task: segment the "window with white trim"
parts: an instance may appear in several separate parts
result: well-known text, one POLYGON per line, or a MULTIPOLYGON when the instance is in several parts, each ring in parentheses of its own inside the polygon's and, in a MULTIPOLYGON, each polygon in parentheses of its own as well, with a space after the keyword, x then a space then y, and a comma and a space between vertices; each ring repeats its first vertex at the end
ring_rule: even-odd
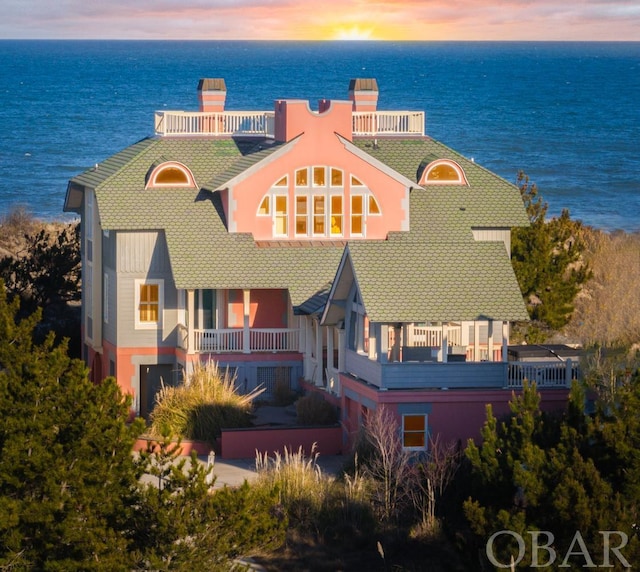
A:
POLYGON ((274 236, 288 236, 288 199, 287 195, 274 195, 274 236))
POLYGON ((427 421, 428 417, 426 414, 402 414, 402 441, 404 450, 417 451, 423 451, 427 449, 427 433, 428 425, 427 421))
POLYGON ((162 323, 163 304, 164 294, 163 290, 164 280, 135 280, 135 327, 138 329, 155 329, 161 327, 162 323))
POLYGON ((272 185, 268 193, 264 195, 259 204, 257 213, 259 217, 273 217, 273 237, 288 237, 292 226, 295 237, 327 237, 340 238, 349 234, 356 237, 366 237, 366 217, 382 214, 377 199, 360 179, 336 167, 317 165, 297 168, 292 175, 293 189, 289 188, 289 175, 285 175, 272 185), (350 186, 345 188, 345 181, 350 181, 350 186), (289 219, 290 215, 292 220, 290 225, 289 219), (292 205, 289 209, 289 200, 292 205))
POLYGON ((432 162, 426 167, 420 179, 419 184, 463 185, 468 183, 464 172, 460 165, 454 161, 445 159, 441 159, 432 162))
POLYGON ((156 166, 149 174, 145 188, 170 187, 196 187, 195 179, 190 169, 181 163, 173 161, 169 161, 156 166))

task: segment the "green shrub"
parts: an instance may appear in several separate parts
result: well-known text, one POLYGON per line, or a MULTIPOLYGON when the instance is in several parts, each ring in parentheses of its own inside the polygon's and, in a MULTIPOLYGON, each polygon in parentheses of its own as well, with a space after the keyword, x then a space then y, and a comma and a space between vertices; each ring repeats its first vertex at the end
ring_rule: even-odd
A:
POLYGON ((221 428, 249 427, 253 401, 264 390, 256 390, 244 395, 238 394, 235 385, 235 378, 229 374, 228 370, 222 371, 214 361, 203 364, 197 364, 193 372, 185 383, 176 387, 163 385, 156 398, 157 403, 150 417, 151 423, 149 432, 153 435, 160 436, 167 432, 177 437, 212 442, 221 435, 221 428))
POLYGON ((315 425, 332 425, 338 422, 338 413, 336 407, 327 401, 320 395, 316 393, 311 393, 299 399, 296 403, 296 410, 299 424, 308 426, 315 425))

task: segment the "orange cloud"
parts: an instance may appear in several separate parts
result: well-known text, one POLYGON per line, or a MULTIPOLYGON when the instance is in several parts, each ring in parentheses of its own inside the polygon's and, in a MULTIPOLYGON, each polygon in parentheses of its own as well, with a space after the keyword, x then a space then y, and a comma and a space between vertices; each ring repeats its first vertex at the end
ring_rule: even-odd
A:
POLYGON ((306 40, 365 39, 384 40, 637 40, 640 27, 640 5, 628 0, 498 0, 460 0, 454 4, 449 0, 327 0, 319 3, 314 0, 114 0, 94 4, 83 0, 66 0, 63 6, 44 0, 7 0, 3 6, 3 18, 0 24, 0 38, 107 38, 306 40))

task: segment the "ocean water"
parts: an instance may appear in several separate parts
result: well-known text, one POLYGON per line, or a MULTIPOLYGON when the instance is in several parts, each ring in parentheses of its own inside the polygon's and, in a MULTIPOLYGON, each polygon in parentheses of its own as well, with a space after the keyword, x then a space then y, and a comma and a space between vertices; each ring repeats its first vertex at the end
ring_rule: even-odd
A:
POLYGON ((153 111, 167 109, 197 110, 197 81, 202 77, 224 77, 227 85, 227 109, 272 109, 274 98, 308 99, 315 109, 320 98, 346 99, 350 77, 376 77, 380 90, 378 109, 423 110, 427 116, 426 133, 514 183, 518 170, 525 171, 548 203, 552 216, 567 207, 574 218, 606 230, 640 231, 640 42, 634 43, 316 42, 0 41, 0 216, 19 203, 41 218, 61 218, 67 182, 73 176, 136 141, 153 134, 153 111))

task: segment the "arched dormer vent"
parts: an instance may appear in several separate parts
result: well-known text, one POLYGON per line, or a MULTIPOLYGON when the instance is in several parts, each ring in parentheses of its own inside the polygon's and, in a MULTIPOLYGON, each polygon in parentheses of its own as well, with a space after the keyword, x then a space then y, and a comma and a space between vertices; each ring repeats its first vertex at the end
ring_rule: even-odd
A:
POLYGON ((196 184, 195 179, 190 169, 181 163, 174 161, 164 161, 151 167, 146 179, 146 183, 145 188, 180 187, 195 188, 196 184))
POLYGON ((422 172, 419 179, 418 184, 423 185, 469 185, 466 176, 462 168, 457 162, 446 159, 439 159, 429 162, 422 172))

